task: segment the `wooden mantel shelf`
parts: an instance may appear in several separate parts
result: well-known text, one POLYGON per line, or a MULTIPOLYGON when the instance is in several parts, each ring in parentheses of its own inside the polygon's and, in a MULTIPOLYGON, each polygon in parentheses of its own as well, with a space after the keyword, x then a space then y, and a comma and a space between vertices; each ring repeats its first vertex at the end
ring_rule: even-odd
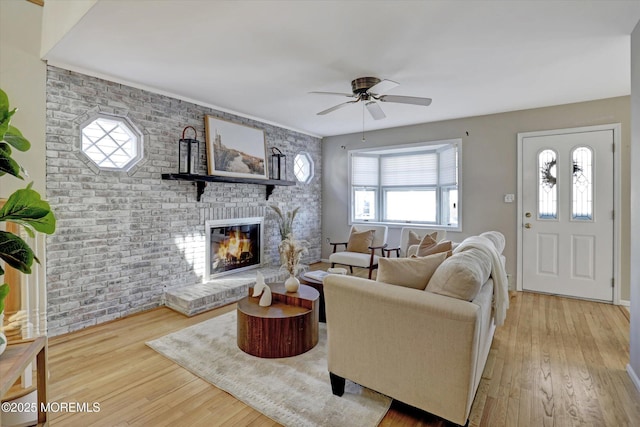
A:
POLYGON ((296 185, 296 181, 274 180, 268 179, 250 178, 232 177, 222 176, 204 175, 182 174, 166 173, 161 175, 163 180, 178 180, 195 182, 194 183, 197 187, 197 201, 200 201, 205 188, 209 182, 236 183, 257 184, 266 186, 266 199, 268 200, 275 188, 275 186, 291 186, 296 185))

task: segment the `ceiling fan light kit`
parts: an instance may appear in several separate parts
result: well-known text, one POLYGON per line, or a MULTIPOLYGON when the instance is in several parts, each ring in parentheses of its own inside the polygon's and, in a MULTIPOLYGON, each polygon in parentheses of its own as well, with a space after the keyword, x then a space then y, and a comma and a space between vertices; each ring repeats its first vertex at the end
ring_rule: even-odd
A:
POLYGON ((332 95, 343 96, 356 99, 347 101, 317 113, 317 115, 325 115, 348 105, 362 101, 374 120, 383 120, 386 116, 380 106, 376 101, 385 102, 406 104, 410 105, 427 106, 431 104, 432 100, 428 98, 410 96, 392 95, 384 95, 384 93, 400 85, 392 80, 383 80, 376 77, 360 77, 355 79, 351 82, 352 94, 333 92, 309 92, 313 94, 332 95))

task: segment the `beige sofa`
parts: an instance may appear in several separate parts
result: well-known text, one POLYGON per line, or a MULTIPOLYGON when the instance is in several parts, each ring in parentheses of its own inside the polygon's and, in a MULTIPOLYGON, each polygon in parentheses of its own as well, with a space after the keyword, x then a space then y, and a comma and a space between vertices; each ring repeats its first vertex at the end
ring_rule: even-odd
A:
MULTIPOLYGON (((469 301, 418 289, 349 276, 329 275, 324 281, 328 339, 328 367, 334 394, 341 396, 344 392, 344 381, 347 379, 463 426, 467 421, 489 352, 496 325, 493 314, 494 280, 490 277, 482 282, 476 295, 469 301)), ((446 268, 444 260, 437 268, 427 289, 438 274, 440 282, 456 262, 449 262, 446 268)), ((504 258, 500 266, 488 266, 491 276, 499 276, 504 287, 504 258), (503 268, 498 275, 495 268, 503 268)), ((462 242, 449 261, 469 247, 462 242)), ((383 273, 381 264, 378 275, 383 273)))

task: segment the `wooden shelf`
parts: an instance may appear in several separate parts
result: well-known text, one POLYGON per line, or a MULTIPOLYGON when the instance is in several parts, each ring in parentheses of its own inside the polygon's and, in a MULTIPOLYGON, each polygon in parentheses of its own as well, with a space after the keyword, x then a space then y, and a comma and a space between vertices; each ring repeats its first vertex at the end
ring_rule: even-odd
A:
POLYGON ((43 336, 38 338, 21 341, 9 344, 0 358, 0 398, 4 401, 7 393, 15 382, 22 374, 29 364, 35 360, 36 364, 37 376, 36 380, 38 413, 37 418, 38 425, 46 425, 46 413, 42 411, 42 404, 47 402, 47 338, 43 336))
POLYGON ((257 184, 266 186, 266 199, 268 200, 276 186, 292 186, 296 185, 296 181, 274 180, 268 179, 250 178, 230 177, 224 176, 202 175, 182 174, 166 173, 161 175, 163 180, 177 180, 194 182, 197 188, 197 201, 200 201, 205 188, 209 182, 236 183, 257 184))

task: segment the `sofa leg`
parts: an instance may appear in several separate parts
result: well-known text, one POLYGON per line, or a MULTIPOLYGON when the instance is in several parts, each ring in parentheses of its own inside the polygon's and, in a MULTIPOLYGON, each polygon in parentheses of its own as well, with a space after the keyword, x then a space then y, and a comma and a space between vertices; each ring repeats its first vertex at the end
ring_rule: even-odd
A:
POLYGON ((369 268, 368 280, 369 278, 371 281, 372 275, 372 273, 373 269, 371 268, 369 268))
POLYGON ((344 394, 345 386, 346 381, 345 378, 338 376, 330 372, 329 374, 330 376, 330 380, 332 389, 332 393, 337 396, 341 396, 344 394))

